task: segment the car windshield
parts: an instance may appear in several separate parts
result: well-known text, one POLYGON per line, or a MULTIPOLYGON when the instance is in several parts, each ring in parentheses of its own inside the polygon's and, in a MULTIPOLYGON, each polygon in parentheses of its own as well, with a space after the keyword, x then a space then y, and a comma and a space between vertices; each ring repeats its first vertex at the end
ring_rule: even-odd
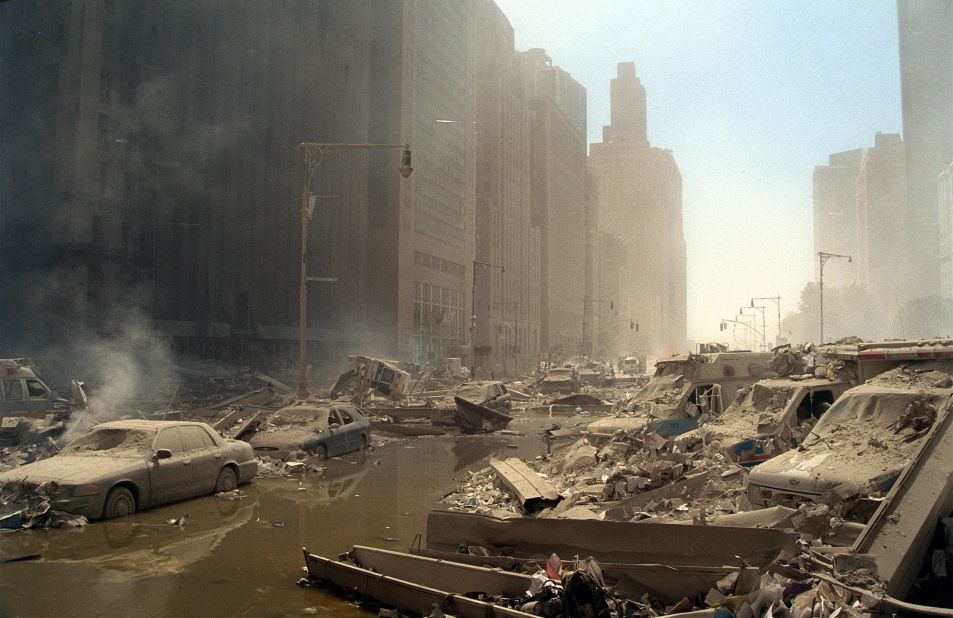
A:
POLYGON ((272 426, 279 427, 293 427, 307 425, 316 431, 328 429, 330 409, 326 408, 319 408, 307 406, 298 406, 281 410, 272 416, 269 421, 272 426))
POLYGON ((567 368, 558 368, 550 371, 549 375, 553 376, 562 377, 571 375, 571 369, 567 368))
POLYGON ((65 455, 94 456, 102 456, 122 458, 133 458, 148 457, 151 453, 151 443, 155 433, 139 429, 119 428, 93 428, 74 440, 59 453, 65 455))

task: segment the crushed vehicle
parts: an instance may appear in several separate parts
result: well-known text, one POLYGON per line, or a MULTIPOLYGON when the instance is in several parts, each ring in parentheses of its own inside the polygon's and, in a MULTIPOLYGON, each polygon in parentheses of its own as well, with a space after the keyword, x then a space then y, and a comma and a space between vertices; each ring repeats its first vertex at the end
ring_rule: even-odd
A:
POLYGON ((753 466, 796 446, 823 414, 850 385, 844 382, 813 378, 807 380, 779 379, 762 380, 739 391, 738 397, 722 414, 714 416, 703 425, 679 436, 676 442, 685 452, 691 452, 710 444, 718 443, 722 451, 729 460, 744 466, 753 466))
POLYGON ((920 440, 929 430, 939 415, 946 415, 953 400, 953 379, 947 371, 899 367, 874 377, 866 383, 846 391, 822 416, 796 450, 789 451, 752 468, 746 483, 747 496, 752 505, 763 507, 774 505, 797 507, 803 503, 821 500, 828 496, 843 500, 888 491, 916 451, 920 440))
MULTIPOLYGON (((177 421, 122 420, 102 423, 87 430, 52 457, 16 468, 0 474, 0 486, 11 484, 25 485, 48 494, 53 510, 84 516, 90 520, 120 517, 163 504, 209 494, 230 491, 254 477, 257 472, 257 464, 250 446, 243 442, 222 438, 204 423, 177 421)), ((17 503, 4 505, 5 511, 15 511, 17 503)))
POLYGON ((612 381, 610 374, 606 369, 603 363, 592 361, 587 361, 577 366, 577 373, 582 384, 599 387, 611 385, 612 381))
POLYGON ((365 413, 356 404, 309 402, 291 405, 274 412, 248 440, 257 455, 281 459, 298 458, 302 456, 312 456, 320 460, 357 451, 365 451, 370 442, 370 423, 365 413))
POLYGON ((546 375, 540 382, 538 387, 540 392, 544 394, 564 393, 568 394, 577 391, 580 386, 580 379, 578 374, 574 368, 570 367, 557 367, 549 370, 546 375))
POLYGON ((807 434, 810 428, 836 399, 848 389, 900 365, 914 366, 953 357, 953 348, 944 340, 897 341, 840 343, 821 346, 783 346, 776 348, 770 366, 785 377, 763 380, 739 393, 738 399, 721 414, 712 418, 702 426, 679 437, 678 442, 684 450, 717 442, 730 460, 745 466, 755 465, 796 446, 807 434))
POLYGON ((512 406, 512 399, 507 387, 500 381, 478 381, 465 383, 450 391, 452 395, 494 410, 509 410, 512 406))
POLYGON ((698 427, 700 420, 719 415, 736 397, 738 390, 759 380, 775 375, 768 365, 771 353, 727 352, 725 353, 680 355, 656 361, 656 371, 648 383, 626 402, 622 410, 616 415, 601 419, 590 424, 587 431, 591 439, 608 439, 618 431, 629 432, 646 430, 666 437, 679 435, 698 427))
POLYGON ((395 400, 401 399, 411 391, 413 386, 413 380, 410 373, 400 368, 398 362, 357 355, 348 357, 352 368, 340 375, 330 390, 330 397, 336 400, 347 388, 357 388, 360 396, 368 389, 395 400))
POLYGON ((497 431, 505 428, 512 420, 512 416, 502 411, 485 407, 458 397, 454 397, 455 406, 454 417, 454 422, 463 432, 468 434, 497 431))

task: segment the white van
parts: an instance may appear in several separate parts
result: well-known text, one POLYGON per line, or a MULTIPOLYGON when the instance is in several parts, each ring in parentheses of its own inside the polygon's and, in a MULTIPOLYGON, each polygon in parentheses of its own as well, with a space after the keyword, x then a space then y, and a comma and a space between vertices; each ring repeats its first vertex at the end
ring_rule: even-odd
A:
POLYGON ((0 359, 0 418, 9 416, 39 418, 44 418, 49 412, 61 411, 66 415, 70 409, 70 402, 60 397, 37 376, 34 370, 32 360, 25 358, 18 359, 0 359))

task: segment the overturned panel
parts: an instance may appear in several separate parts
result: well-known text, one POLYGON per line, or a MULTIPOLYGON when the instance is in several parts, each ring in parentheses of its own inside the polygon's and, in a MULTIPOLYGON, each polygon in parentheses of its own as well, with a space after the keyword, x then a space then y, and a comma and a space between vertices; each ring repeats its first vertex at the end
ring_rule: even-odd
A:
POLYGON ((405 579, 379 573, 361 567, 315 555, 304 549, 304 556, 310 578, 337 586, 347 591, 356 591, 385 605, 424 616, 430 615, 434 606, 445 612, 464 618, 530 617, 530 614, 455 594, 451 591, 434 588, 405 579))
POLYGON ((662 523, 524 518, 500 519, 488 516, 444 511, 431 511, 428 517, 426 546, 430 550, 453 553, 460 545, 493 547, 512 557, 545 558, 554 552, 564 556, 592 556, 601 562, 634 563, 659 563, 674 566, 682 565, 709 566, 737 565, 741 559, 752 565, 767 565, 779 555, 793 553, 795 535, 776 529, 754 529, 708 526, 688 526, 662 523))
POLYGON ((939 517, 947 517, 953 508, 953 436, 953 414, 948 403, 908 466, 898 479, 866 527, 850 549, 854 553, 872 555, 876 560, 878 575, 885 583, 885 591, 893 597, 903 598, 909 590, 930 546, 939 517))

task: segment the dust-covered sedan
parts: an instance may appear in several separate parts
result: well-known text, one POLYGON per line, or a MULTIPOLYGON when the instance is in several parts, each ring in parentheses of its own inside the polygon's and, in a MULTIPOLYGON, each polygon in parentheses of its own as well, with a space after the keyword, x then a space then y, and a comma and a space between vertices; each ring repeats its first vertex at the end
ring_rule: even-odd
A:
POLYGON ((52 509, 85 516, 89 519, 120 517, 162 504, 234 489, 240 484, 249 481, 258 471, 251 446, 243 442, 222 438, 205 423, 169 421, 125 420, 99 424, 83 433, 53 457, 16 468, 0 474, 0 483, 22 483, 46 486, 52 497, 52 509))
POLYGON ((320 460, 353 452, 366 450, 369 444, 370 434, 369 420, 357 405, 330 403, 306 403, 292 405, 275 412, 249 441, 257 455, 281 459, 292 459, 306 455, 315 457, 320 460))

